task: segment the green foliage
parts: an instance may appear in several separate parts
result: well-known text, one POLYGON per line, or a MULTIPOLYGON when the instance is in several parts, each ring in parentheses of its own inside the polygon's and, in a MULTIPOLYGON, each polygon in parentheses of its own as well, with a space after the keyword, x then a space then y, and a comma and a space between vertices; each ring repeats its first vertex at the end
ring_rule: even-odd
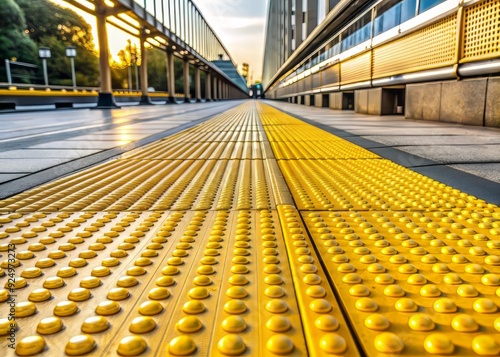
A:
POLYGON ((15 0, 24 12, 28 31, 31 39, 38 43, 41 43, 43 37, 51 36, 64 43, 73 45, 79 48, 85 48, 90 51, 95 52, 93 37, 91 31, 91 26, 85 20, 72 10, 61 7, 47 0, 15 0))
MULTIPOLYGON (((175 85, 176 93, 184 94, 184 81, 183 60, 174 56, 174 69, 176 81, 175 79, 175 85)), ((195 85, 194 82, 194 66, 190 65, 189 73, 190 79, 190 92, 192 97, 194 98, 195 85)))
POLYGON ((97 86, 99 81, 98 60, 90 25, 81 17, 73 11, 59 6, 47 0, 15 0, 25 15, 25 28, 32 40, 40 47, 45 46, 51 48, 52 58, 47 61, 50 84, 65 85, 72 85, 70 60, 65 56, 65 46, 76 46, 78 55, 75 59, 75 64, 78 86, 97 86))
MULTIPOLYGON (((1 74, 0 81, 6 81, 4 59, 14 59, 18 61, 36 64, 37 58, 37 49, 35 44, 24 32, 26 25, 23 12, 17 4, 12 0, 0 0, 0 33, 0 67, 1 74)), ((12 71, 22 76, 14 78, 17 82, 24 82, 29 83, 29 77, 30 71, 21 67, 15 67, 12 71)))
POLYGON ((148 80, 148 86, 153 88, 157 91, 167 91, 166 53, 163 51, 155 48, 147 49, 148 80))

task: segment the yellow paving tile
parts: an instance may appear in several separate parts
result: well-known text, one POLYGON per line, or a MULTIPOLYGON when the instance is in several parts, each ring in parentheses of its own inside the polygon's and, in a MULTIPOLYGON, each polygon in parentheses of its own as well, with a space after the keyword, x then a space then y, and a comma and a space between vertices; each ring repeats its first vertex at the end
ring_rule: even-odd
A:
POLYGON ((495 206, 387 160, 378 159, 377 155, 311 125, 306 124, 269 106, 258 105, 259 114, 277 160, 299 209, 304 210, 387 210, 444 211, 452 209, 482 209, 495 206))
POLYGON ((417 356, 431 354, 465 356, 488 354, 495 350, 493 341, 500 341, 500 332, 498 328, 498 311, 500 304, 500 214, 492 212, 476 212, 467 210, 460 213, 428 212, 325 212, 301 213, 336 290, 341 298, 364 349, 369 356, 379 353, 395 353, 401 350, 404 355, 417 356))
POLYGON ((293 206, 283 205, 278 207, 279 216, 290 261, 294 284, 309 352, 313 356, 343 355, 350 356, 359 356, 354 340, 344 319, 342 311, 318 259, 313 246, 300 217, 300 213, 293 206))

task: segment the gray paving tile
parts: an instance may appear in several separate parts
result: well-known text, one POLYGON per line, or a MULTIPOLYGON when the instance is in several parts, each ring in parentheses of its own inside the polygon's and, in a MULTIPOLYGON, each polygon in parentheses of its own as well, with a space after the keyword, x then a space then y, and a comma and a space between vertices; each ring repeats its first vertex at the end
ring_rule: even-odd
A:
POLYGON ((73 159, 93 154, 98 152, 101 150, 62 150, 56 149, 52 150, 42 149, 23 149, 21 150, 15 150, 0 152, 0 158, 11 159, 73 159))
POLYGON ((448 166, 474 175, 479 176, 491 181, 495 182, 500 183, 500 163, 492 163, 488 164, 466 164, 448 165, 448 166))
POLYGON ((431 145, 421 146, 401 146, 397 149, 403 151, 432 160, 436 162, 445 164, 462 163, 475 163, 498 162, 500 161, 500 144, 498 145, 447 145, 435 146, 431 145))
POLYGON ((39 171, 47 168, 53 166, 60 164, 68 160, 62 159, 14 159, 16 160, 2 158, 0 161, 0 173, 4 174, 7 173, 27 173, 39 171))
POLYGON ((27 174, 0 174, 0 182, 4 182, 12 180, 26 175, 27 174))
POLYGON ((87 135, 78 136, 68 139, 70 141, 90 140, 95 141, 93 140, 102 141, 135 141, 140 139, 148 135, 133 134, 126 131, 120 132, 119 128, 114 134, 109 134, 95 133, 87 135))
POLYGON ((389 136, 384 136, 369 135, 364 137, 364 138, 384 144, 388 146, 395 146, 428 145, 465 145, 500 144, 500 135, 494 136, 473 136, 457 135, 441 136, 437 135, 419 136, 411 135, 389 136))
POLYGON ((42 144, 30 146, 30 148, 58 149, 66 149, 70 150, 74 149, 76 150, 83 149, 87 149, 102 150, 124 145, 131 141, 92 141, 88 140, 84 141, 71 141, 67 140, 65 141, 58 141, 50 142, 42 144))

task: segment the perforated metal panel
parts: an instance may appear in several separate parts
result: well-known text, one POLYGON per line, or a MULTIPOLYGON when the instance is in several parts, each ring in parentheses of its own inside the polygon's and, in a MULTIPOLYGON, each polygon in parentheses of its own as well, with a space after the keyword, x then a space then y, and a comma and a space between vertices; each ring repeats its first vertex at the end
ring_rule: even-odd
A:
POLYGON ((481 2, 475 5, 465 8, 465 15, 464 38, 462 58, 463 62, 485 58, 497 57, 500 53, 500 0, 490 0, 481 2))
POLYGON ((418 71, 452 64, 456 47, 456 38, 457 16, 455 14, 431 25, 397 40, 377 48, 373 49, 373 78, 379 78, 392 75, 418 71))
POLYGON ((341 63, 340 73, 341 75, 341 84, 346 84, 365 81, 370 80, 371 73, 370 69, 371 65, 370 61, 371 53, 367 52, 361 55, 360 55, 341 63))
POLYGON ((330 85, 337 84, 339 81, 339 69, 340 65, 336 64, 327 68, 327 69, 322 72, 322 79, 323 85, 330 85))

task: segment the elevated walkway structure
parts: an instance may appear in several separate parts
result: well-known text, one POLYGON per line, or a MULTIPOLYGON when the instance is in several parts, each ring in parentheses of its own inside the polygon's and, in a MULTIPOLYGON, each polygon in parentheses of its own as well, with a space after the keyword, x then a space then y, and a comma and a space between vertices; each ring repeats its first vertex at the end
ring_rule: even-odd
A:
POLYGON ((308 106, 327 107, 375 115, 404 114, 407 118, 460 123, 479 126, 500 127, 499 97, 500 49, 497 29, 500 25, 500 19, 497 15, 500 4, 499 0, 436 0, 326 1, 322 0, 305 2, 292 0, 270 2, 263 79, 266 97, 308 106))
MULTIPOLYGON (((96 103, 98 108, 117 108, 116 94, 111 85, 111 72, 109 64, 109 40, 107 32, 107 24, 111 24, 128 34, 139 39, 140 49, 140 93, 117 94, 125 101, 137 99, 142 104, 151 104, 155 96, 170 103, 177 103, 177 95, 175 85, 174 56, 183 60, 183 91, 181 99, 185 102, 248 98, 248 89, 243 79, 237 73, 232 57, 192 0, 147 0, 66 0, 67 3, 95 16, 97 31, 97 43, 99 50, 99 78, 100 88, 87 89, 84 93, 78 92, 71 88, 54 88, 58 91, 47 92, 48 86, 43 87, 41 91, 35 86, 31 86, 30 91, 0 91, 0 109, 14 109, 18 106, 52 104, 58 107, 70 107, 74 104, 89 103, 96 103), (167 92, 160 95, 151 94, 148 90, 148 76, 146 44, 164 51, 167 70, 167 92), (224 60, 226 70, 222 70, 212 62, 220 57, 224 60), (202 91, 201 71, 205 72, 205 90, 202 91), (194 94, 191 93, 191 81, 194 82, 194 94), (194 70, 194 75, 190 77, 190 67, 194 70)), ((5 86, 16 90, 16 85, 9 82, 5 86)))
MULTIPOLYGON (((16 315, 15 350, 18 355, 167 356, 368 356, 394 355, 409 356, 443 355, 468 356, 500 354, 500 207, 421 174, 268 105, 248 101, 188 129, 130 151, 113 160, 46 183, 0 201, 1 276, 0 316, 16 315)), ((9 335, 10 320, 0 319, 0 334, 9 335)), ((0 346, 13 355, 6 338, 0 346)))

